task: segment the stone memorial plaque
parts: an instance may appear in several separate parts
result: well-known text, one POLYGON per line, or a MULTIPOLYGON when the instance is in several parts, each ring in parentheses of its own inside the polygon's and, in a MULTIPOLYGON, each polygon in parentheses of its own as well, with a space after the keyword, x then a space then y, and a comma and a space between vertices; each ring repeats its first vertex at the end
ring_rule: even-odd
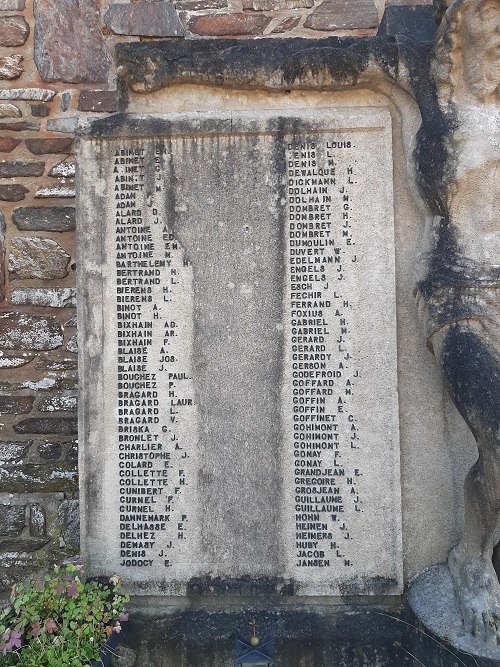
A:
POLYGON ((386 107, 311 110, 118 116, 84 126, 79 143, 79 212, 80 348, 83 382, 80 409, 83 551, 90 574, 120 574, 132 593, 168 594, 209 593, 328 595, 401 593, 402 572, 394 264, 391 121, 386 107))

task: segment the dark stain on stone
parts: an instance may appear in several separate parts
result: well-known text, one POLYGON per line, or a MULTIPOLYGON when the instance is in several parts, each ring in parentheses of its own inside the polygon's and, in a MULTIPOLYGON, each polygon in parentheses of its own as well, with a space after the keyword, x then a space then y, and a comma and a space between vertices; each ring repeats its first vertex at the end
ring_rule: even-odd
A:
POLYGON ((163 616, 148 610, 132 614, 121 635, 125 644, 141 651, 141 646, 148 646, 148 660, 178 665, 185 664, 210 667, 231 662, 237 632, 248 638, 251 632, 250 621, 255 618, 259 637, 274 639, 277 665, 292 667, 307 665, 346 667, 375 664, 413 667, 414 662, 402 647, 411 646, 411 628, 400 620, 404 619, 398 610, 389 615, 376 613, 376 609, 362 610, 353 614, 332 610, 328 613, 273 607, 262 609, 255 606, 236 611, 190 609, 163 616))
POLYGON ((500 424, 498 401, 500 394, 500 367, 498 357, 487 345, 483 337, 472 331, 467 321, 458 321, 449 327, 445 337, 441 359, 442 370, 450 396, 476 439, 480 439, 484 442, 496 442, 500 424))
POLYGON ((282 595, 293 595, 293 584, 278 577, 262 577, 246 576, 234 578, 213 577, 209 575, 198 577, 194 577, 189 580, 187 584, 187 593, 188 597, 217 596, 273 596, 277 594, 282 595))
POLYGON ((299 86, 314 89, 314 85, 301 83, 302 77, 327 71, 332 80, 355 86, 360 75, 368 66, 370 59, 374 59, 387 72, 397 69, 398 47, 393 38, 375 37, 358 39, 330 37, 322 40, 295 38, 280 41, 226 40, 204 40, 198 43, 177 43, 121 44, 117 46, 117 57, 120 68, 120 85, 122 97, 126 98, 128 85, 139 91, 151 92, 177 81, 188 83, 202 83, 232 87, 279 90, 289 86, 299 86))
POLYGON ((339 582, 339 588, 342 599, 346 603, 350 602, 349 598, 353 597, 374 595, 385 596, 398 591, 399 585, 396 580, 388 577, 375 576, 373 577, 356 577, 349 581, 339 582))

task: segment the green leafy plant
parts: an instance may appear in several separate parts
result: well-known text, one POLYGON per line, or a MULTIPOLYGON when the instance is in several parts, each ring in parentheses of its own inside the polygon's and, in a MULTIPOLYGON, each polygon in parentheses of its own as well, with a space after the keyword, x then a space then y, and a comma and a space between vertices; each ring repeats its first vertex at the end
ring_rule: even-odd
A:
POLYGON ((112 576, 106 585, 94 580, 85 581, 81 564, 78 560, 73 559, 60 565, 56 565, 51 573, 45 573, 13 587, 10 606, 0 614, 0 665, 27 667, 88 667, 91 661, 99 659, 99 652, 110 635, 121 630, 120 623, 129 619, 125 609, 130 597, 118 593, 121 583, 117 576, 112 576))

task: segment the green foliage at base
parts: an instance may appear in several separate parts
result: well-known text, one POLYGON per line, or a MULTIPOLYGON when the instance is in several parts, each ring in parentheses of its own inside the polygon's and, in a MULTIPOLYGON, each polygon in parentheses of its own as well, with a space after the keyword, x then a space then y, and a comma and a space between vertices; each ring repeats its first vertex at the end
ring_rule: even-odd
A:
POLYGON ((10 606, 0 613, 0 666, 5 667, 88 667, 90 661, 98 659, 100 650, 110 634, 121 630, 120 622, 127 620, 125 606, 129 600, 128 596, 118 594, 121 582, 115 575, 104 585, 96 581, 85 581, 82 567, 78 560, 73 559, 61 565, 56 565, 51 573, 41 574, 13 587, 10 606))

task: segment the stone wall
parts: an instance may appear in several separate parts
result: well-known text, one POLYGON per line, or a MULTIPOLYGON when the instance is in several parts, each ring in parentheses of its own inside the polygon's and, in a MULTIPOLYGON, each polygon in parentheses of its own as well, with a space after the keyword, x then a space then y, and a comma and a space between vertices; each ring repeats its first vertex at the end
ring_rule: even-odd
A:
POLYGON ((95 0, 33 0, 0 0, 0 245, 0 413, 0 591, 4 591, 28 569, 36 569, 78 551, 77 404, 77 365, 75 265, 74 258, 75 213, 75 166, 73 156, 74 131, 79 118, 112 114, 117 108, 116 76, 113 64, 113 49, 116 42, 155 39, 196 39, 208 37, 274 38, 375 35, 385 9, 381 0, 285 0, 180 0, 176 3, 166 2, 100 3, 95 0))

